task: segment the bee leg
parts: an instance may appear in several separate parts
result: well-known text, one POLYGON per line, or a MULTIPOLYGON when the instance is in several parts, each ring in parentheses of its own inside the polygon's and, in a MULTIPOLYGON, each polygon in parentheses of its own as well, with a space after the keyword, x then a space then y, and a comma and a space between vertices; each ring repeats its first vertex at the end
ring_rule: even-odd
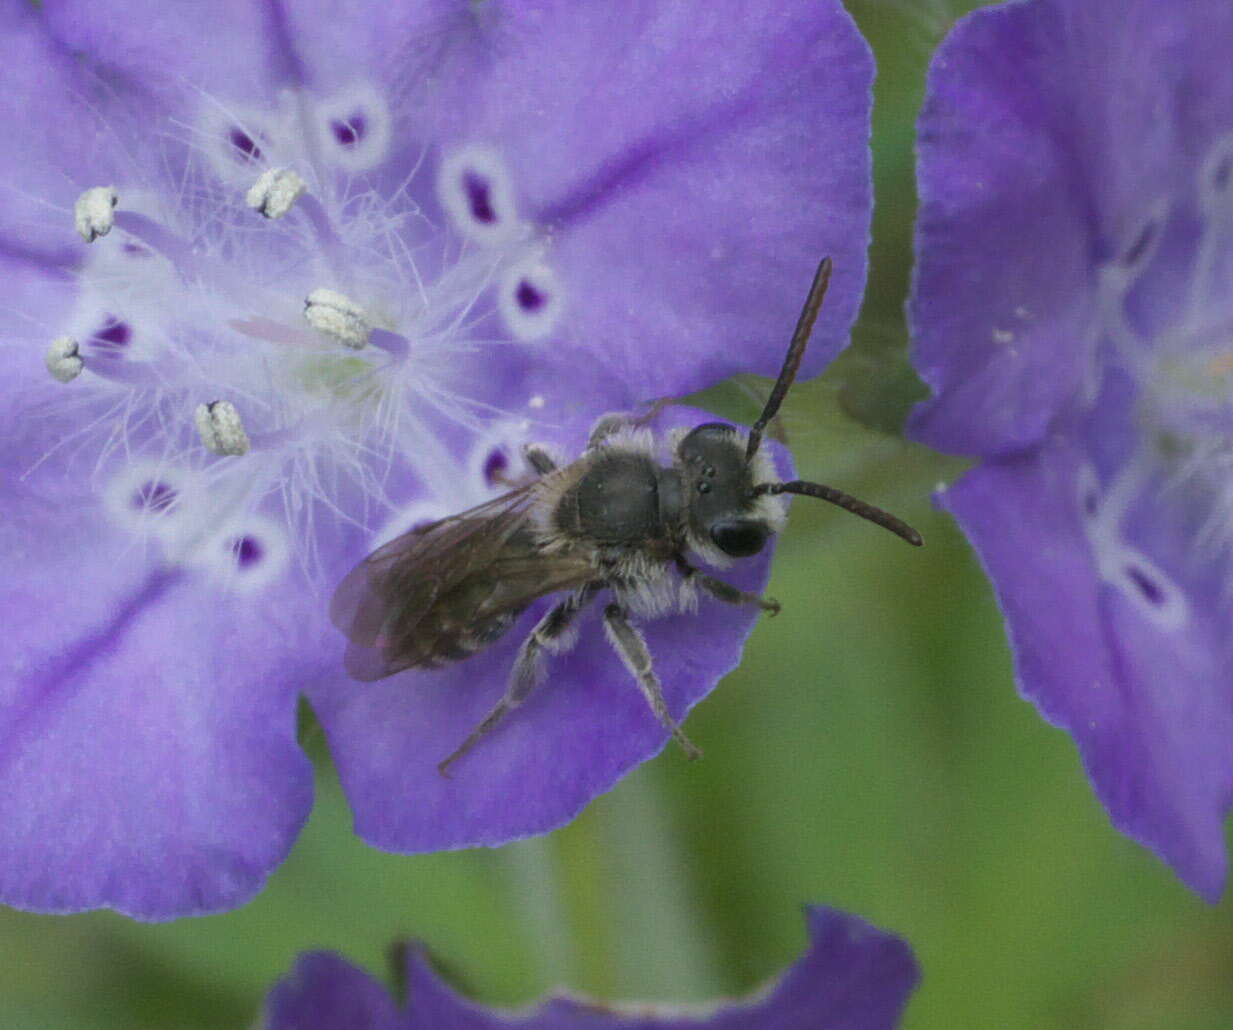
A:
POLYGON ((524 454, 527 461, 538 475, 542 476, 558 469, 558 462, 544 445, 529 442, 524 448, 524 454))
POLYGON ((660 682, 654 671, 651 657, 643 637, 629 621, 627 612, 620 604, 612 603, 605 608, 604 615, 605 627, 609 641, 638 683, 652 710, 661 723, 667 728, 690 759, 699 759, 703 753, 693 744, 670 714, 664 699, 660 682))
POLYGON ((545 651, 556 653, 567 649, 573 643, 568 634, 574 619, 584 606, 591 601, 603 584, 596 582, 583 587, 549 610, 536 625, 520 647, 510 679, 504 695, 462 743, 437 766, 441 776, 448 776, 449 767, 473 748, 479 740, 498 725, 507 713, 520 705, 543 678, 543 655, 545 651))
POLYGON ((719 600, 734 605, 756 604, 773 616, 778 614, 781 609, 780 603, 772 598, 764 598, 759 595, 739 589, 715 577, 705 574, 691 565, 682 557, 678 556, 676 560, 677 567, 686 583, 695 584, 719 600))
POLYGON ((592 427, 587 446, 589 450, 603 442, 606 438, 623 429, 640 427, 649 423, 667 406, 676 402, 671 398, 660 398, 649 404, 646 411, 640 415, 624 412, 609 413, 601 416, 592 427))

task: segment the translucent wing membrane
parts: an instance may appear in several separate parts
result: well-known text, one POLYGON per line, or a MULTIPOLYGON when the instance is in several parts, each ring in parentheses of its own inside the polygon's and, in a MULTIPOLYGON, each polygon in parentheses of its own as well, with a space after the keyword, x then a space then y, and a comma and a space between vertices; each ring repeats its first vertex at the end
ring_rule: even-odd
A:
POLYGON ((545 555, 527 521, 540 484, 532 483, 462 513, 409 531, 378 549, 344 578, 330 603, 331 620, 350 640, 345 662, 349 674, 360 681, 372 681, 412 667, 433 668, 468 657, 497 640, 532 601, 545 594, 582 585, 594 574, 585 558, 568 553, 545 555))

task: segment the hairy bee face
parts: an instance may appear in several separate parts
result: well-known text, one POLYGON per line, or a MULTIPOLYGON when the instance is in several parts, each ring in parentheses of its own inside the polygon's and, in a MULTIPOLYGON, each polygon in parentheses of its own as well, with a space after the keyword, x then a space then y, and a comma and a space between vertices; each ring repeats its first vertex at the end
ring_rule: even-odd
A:
POLYGON ((756 513, 751 467, 745 456, 743 439, 733 426, 723 423, 706 423, 691 430, 679 443, 676 453, 676 465, 684 481, 686 505, 690 530, 730 557, 748 557, 761 551, 773 529, 756 513))

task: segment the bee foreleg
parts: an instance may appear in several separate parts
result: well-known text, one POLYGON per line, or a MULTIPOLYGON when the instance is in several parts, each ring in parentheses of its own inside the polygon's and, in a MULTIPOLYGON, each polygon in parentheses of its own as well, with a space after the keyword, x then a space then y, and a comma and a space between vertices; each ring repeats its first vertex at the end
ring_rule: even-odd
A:
POLYGON ((659 680, 654 671, 651 656, 642 635, 629 621, 627 611, 618 603, 611 603, 605 608, 604 615, 605 627, 609 641, 630 672, 636 679, 654 714, 671 733, 690 759, 701 758, 702 751, 692 743, 668 711, 659 680))
POLYGON ((594 448, 608 437, 622 430, 642 427, 653 421, 662 409, 676 402, 671 398, 661 398, 650 403, 645 412, 639 415, 623 412, 609 413, 600 417, 592 427, 588 441, 588 449, 594 448))
POLYGON ((439 773, 446 776, 451 765, 466 754, 480 739, 497 726, 507 713, 520 705, 543 678, 543 655, 545 651, 554 653, 567 649, 572 642, 567 635, 576 616, 593 598, 603 584, 596 582, 584 586, 550 609, 539 621, 520 647, 506 691, 502 697, 458 748, 437 765, 439 773))
POLYGON ((757 594, 741 590, 717 578, 704 573, 691 565, 682 557, 678 556, 676 560, 677 567, 685 581, 703 589, 719 600, 734 605, 756 604, 773 616, 778 614, 781 609, 780 603, 772 598, 764 598, 757 594))

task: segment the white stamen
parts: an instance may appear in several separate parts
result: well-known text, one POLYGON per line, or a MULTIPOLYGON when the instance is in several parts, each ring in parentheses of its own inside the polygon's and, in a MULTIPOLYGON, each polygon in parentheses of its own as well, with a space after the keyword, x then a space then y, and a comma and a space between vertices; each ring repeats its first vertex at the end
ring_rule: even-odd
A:
POLYGON ((372 325, 362 308, 343 294, 323 287, 312 291, 305 300, 305 318, 314 329, 352 349, 359 350, 367 345, 372 329, 372 325))
POLYGON ((100 186, 85 190, 78 198, 74 206, 74 220, 77 231, 87 243, 92 243, 98 238, 109 233, 114 224, 114 210, 118 201, 118 195, 114 187, 100 186))
POLYGON ((235 406, 229 402, 221 400, 198 405, 195 411, 195 422, 204 446, 214 454, 225 456, 239 456, 248 452, 250 443, 241 418, 235 406))
POLYGON ((78 340, 70 336, 60 336, 53 340, 45 356, 46 365, 52 376, 61 383, 67 383, 78 377, 83 369, 84 363, 79 354, 78 340))
POLYGON ((272 168, 263 172, 247 193, 245 198, 247 205, 269 219, 277 219, 285 215, 307 188, 303 179, 294 170, 283 168, 272 168))

